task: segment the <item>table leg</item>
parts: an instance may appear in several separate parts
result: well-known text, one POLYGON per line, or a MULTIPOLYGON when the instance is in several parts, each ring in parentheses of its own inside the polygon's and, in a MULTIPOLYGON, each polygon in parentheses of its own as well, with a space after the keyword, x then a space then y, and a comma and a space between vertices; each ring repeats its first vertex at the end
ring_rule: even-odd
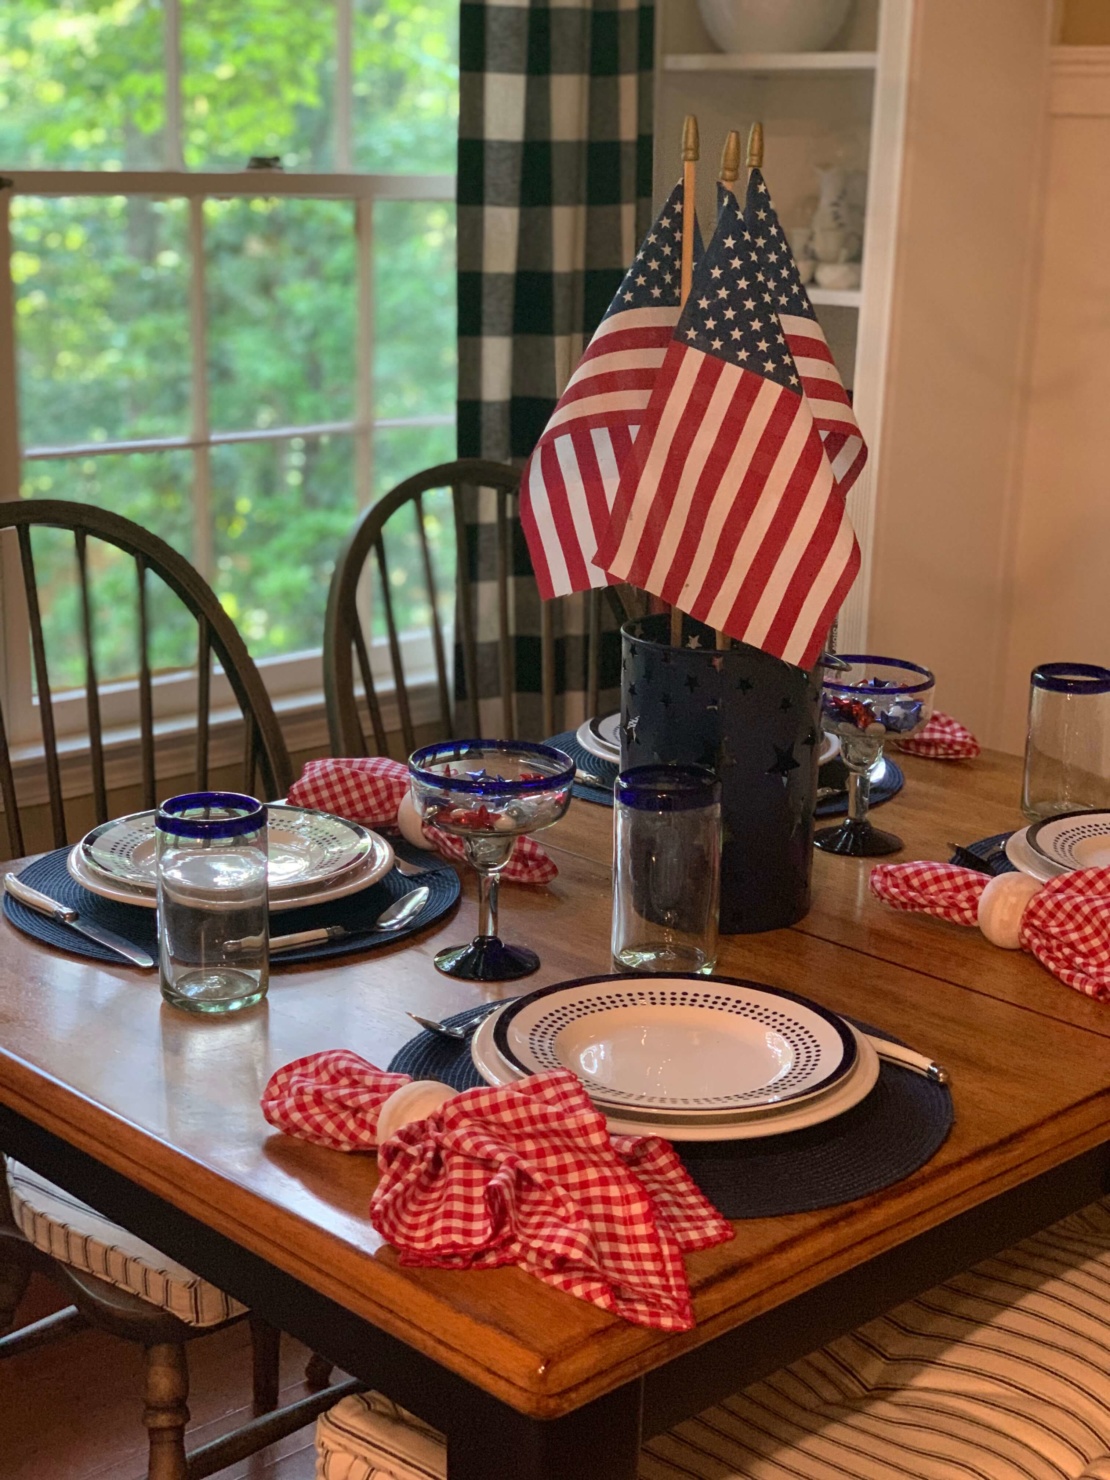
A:
POLYGON ((448 1480, 560 1480, 635 1480, 641 1439, 642 1383, 634 1382, 562 1418, 548 1421, 533 1420, 500 1405, 495 1422, 491 1413, 482 1416, 487 1421, 461 1425, 457 1432, 448 1432, 448 1480))

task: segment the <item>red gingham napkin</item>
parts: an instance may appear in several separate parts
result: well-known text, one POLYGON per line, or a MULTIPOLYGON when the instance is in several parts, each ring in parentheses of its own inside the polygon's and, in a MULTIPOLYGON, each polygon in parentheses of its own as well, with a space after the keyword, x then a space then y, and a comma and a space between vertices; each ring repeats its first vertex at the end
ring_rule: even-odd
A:
MULTIPOLYGON (((1110 1001, 1110 867, 1075 871, 1052 879, 1028 902, 1020 922, 1020 944, 1063 982, 1097 1000, 1110 1001)), ((896 908, 924 911, 956 923, 976 924, 978 899, 990 881, 986 875, 951 865, 931 861, 873 867, 869 881, 873 894, 896 908)))
MULTIPOLYGON (((658 1137, 612 1137, 575 1076, 566 1071, 536 1076, 503 1088, 483 1087, 458 1094, 425 1119, 403 1126, 379 1151, 380 1180, 370 1203, 370 1220, 408 1264, 453 1268, 487 1268, 514 1263, 546 1282, 632 1322, 662 1330, 685 1330, 695 1323, 682 1254, 732 1239, 733 1230, 691 1181, 671 1145, 658 1137)), ((352 1054, 337 1051, 301 1059, 274 1074, 263 1095, 262 1109, 270 1123, 289 1133, 343 1149, 365 1149, 370 1142, 387 1081, 404 1081, 406 1076, 384 1074, 352 1054)))
MULTIPOLYGON (((409 789, 409 774, 405 765, 385 757, 362 758, 327 758, 308 762, 287 795, 290 804, 326 811, 375 828, 395 826, 398 807, 409 789)), ((530 837, 518 837, 512 855, 501 876, 509 881, 533 884, 548 884, 557 877, 557 868, 543 848, 530 837)), ((466 857, 462 840, 433 827, 424 827, 424 833, 442 855, 458 863, 466 857)))
POLYGON ((265 1119, 282 1132, 335 1149, 346 1150, 374 1150, 377 1145, 376 1130, 379 1110, 392 1093, 410 1081, 410 1075, 383 1072, 348 1050, 332 1050, 297 1059, 274 1072, 263 1091, 261 1106, 265 1119))
POLYGON ((948 759, 973 759, 981 753, 981 747, 971 732, 949 715, 936 710, 922 730, 916 734, 898 742, 899 748, 909 753, 929 758, 948 759))

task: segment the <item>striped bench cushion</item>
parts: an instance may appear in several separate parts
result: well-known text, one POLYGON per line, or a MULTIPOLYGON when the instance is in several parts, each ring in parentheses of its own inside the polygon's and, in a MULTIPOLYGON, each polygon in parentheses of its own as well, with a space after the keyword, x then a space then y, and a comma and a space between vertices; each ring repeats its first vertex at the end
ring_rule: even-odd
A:
POLYGON ((7 1171, 14 1220, 29 1242, 61 1263, 90 1274, 170 1312, 188 1326, 210 1327, 244 1313, 246 1308, 218 1289, 23 1165, 9 1159, 7 1171))
MULTIPOLYGON (((647 1443, 641 1453, 639 1480, 1110 1480, 1110 1197, 925 1293, 647 1443)), ((317 1421, 317 1480, 442 1480, 446 1472, 443 1438, 375 1393, 345 1399, 317 1421)))

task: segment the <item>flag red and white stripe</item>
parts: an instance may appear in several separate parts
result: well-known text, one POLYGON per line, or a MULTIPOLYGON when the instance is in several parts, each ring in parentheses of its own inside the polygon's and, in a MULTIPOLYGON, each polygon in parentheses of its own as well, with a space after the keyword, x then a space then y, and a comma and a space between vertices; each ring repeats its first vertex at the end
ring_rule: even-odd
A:
POLYGON ((783 329, 835 477, 845 495, 857 479, 867 459, 867 449, 834 359, 805 289, 761 172, 753 169, 748 182, 746 218, 753 240, 751 246, 776 284, 774 306, 783 329))
POLYGON ((677 185, 657 218, 562 395, 522 475, 520 515, 541 595, 546 598, 606 585, 614 579, 595 561, 598 541, 609 525, 610 511, 623 468, 628 461, 680 311, 679 271, 682 231, 682 186, 677 185))
POLYGON ((765 288, 765 274, 744 257, 745 222, 735 198, 728 196, 651 396, 645 420, 618 489, 609 528, 597 556, 608 573, 656 595, 718 630, 801 667, 813 664, 860 564, 858 546, 817 425, 765 288))

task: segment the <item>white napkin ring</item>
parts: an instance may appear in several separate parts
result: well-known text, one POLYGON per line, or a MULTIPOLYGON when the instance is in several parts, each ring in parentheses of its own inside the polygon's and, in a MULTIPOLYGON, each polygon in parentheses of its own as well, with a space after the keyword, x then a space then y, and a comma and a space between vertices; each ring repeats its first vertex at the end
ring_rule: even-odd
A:
POLYGON ((1023 873, 1007 873, 994 877, 988 882, 979 898, 977 909, 977 922, 982 933, 992 944, 1007 949, 1019 949, 1021 921, 1028 903, 1044 887, 1040 882, 1023 873))
POLYGON ((404 839, 415 846, 427 850, 433 850, 435 845, 425 836, 422 822, 415 808, 410 791, 406 791, 399 805, 397 815, 397 825, 404 839))
POLYGON ((456 1096, 458 1091, 442 1082, 431 1080, 414 1080, 395 1090, 383 1103, 379 1111, 376 1134, 379 1147, 405 1125, 426 1118, 448 1100, 456 1096))

